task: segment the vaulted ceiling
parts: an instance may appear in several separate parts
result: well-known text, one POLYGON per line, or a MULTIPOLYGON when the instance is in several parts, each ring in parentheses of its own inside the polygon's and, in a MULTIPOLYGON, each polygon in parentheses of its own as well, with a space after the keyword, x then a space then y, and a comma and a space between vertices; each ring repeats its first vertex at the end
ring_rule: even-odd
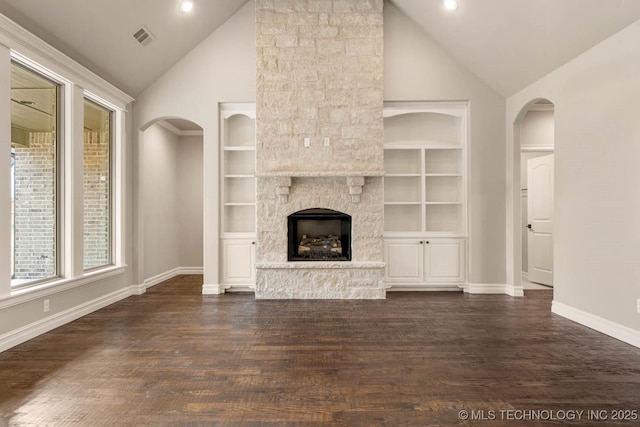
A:
MULTIPOLYGON (((454 13, 444 10, 441 0, 387 0, 409 16, 429 35, 478 76, 504 96, 513 94, 616 32, 640 19, 640 0, 459 0, 460 6, 454 13)), ((153 82, 250 0, 196 0, 194 13, 188 15, 178 12, 178 0, 67 0, 61 1, 39 0, 0 0, 0 12, 131 95, 136 96, 153 82), (132 36, 144 25, 155 39, 144 48, 132 36)))

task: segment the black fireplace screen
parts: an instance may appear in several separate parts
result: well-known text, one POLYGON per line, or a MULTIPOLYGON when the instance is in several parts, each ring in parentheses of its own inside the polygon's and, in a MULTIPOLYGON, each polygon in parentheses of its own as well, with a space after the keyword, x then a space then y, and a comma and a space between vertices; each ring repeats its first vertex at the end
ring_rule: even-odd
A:
POLYGON ((295 212, 288 217, 288 261, 351 261, 351 216, 334 210, 317 208, 295 212))

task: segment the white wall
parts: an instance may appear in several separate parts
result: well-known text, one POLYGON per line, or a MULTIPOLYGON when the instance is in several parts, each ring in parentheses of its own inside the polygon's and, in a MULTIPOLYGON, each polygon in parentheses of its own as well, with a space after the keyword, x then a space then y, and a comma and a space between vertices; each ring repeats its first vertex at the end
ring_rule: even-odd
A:
POLYGON ((178 203, 179 251, 179 267, 191 267, 202 268, 203 260, 203 138, 199 136, 184 136, 179 138, 178 149, 178 193, 177 197, 178 203))
MULTIPOLYGON (((203 231, 204 256, 203 261, 205 285, 217 285, 219 281, 219 208, 218 204, 219 190, 219 150, 218 105, 222 102, 255 102, 255 52, 254 29, 254 4, 250 1, 224 24, 182 59, 150 87, 140 94, 134 106, 134 129, 143 130, 152 122, 160 118, 177 117, 190 120, 201 126, 204 132, 203 147, 203 192, 206 196, 203 201, 204 226, 203 231)), ((141 138, 139 133, 136 142, 136 165, 144 154, 138 145, 141 138)), ((137 223, 141 226, 146 215, 144 211, 138 211, 137 223)), ((138 249, 138 256, 142 257, 147 248, 141 245, 138 249)), ((138 194, 135 202, 140 203, 142 194, 138 194)))
POLYGON ((437 44, 406 16, 390 3, 386 2, 384 17, 385 80, 384 99, 388 101, 397 100, 470 100, 470 170, 468 182, 469 204, 470 265, 469 283, 505 284, 505 216, 504 212, 505 170, 504 124, 505 110, 505 99, 470 72, 437 44))
MULTIPOLYGON (((640 343, 640 315, 636 311, 636 299, 640 297, 640 264, 638 260, 640 212, 640 172, 637 163, 640 156, 640 119, 640 52, 636 44, 640 38, 640 21, 615 35, 507 100, 507 129, 508 171, 513 174, 520 173, 514 168, 513 125, 524 106, 536 98, 547 98, 555 104, 555 270, 554 311, 601 330, 613 329, 626 332, 640 343)), ((510 262, 514 262, 514 247, 508 247, 510 262)), ((511 234, 520 232, 511 224, 507 231, 511 234)), ((509 194, 510 204, 515 197, 514 191, 509 194)))

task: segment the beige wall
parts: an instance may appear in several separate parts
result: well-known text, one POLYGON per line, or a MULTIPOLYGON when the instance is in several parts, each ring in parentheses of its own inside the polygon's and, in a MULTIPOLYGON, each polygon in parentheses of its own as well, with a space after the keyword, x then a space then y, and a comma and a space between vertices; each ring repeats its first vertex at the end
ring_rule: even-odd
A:
POLYGON ((527 112, 521 124, 520 135, 520 143, 522 148, 535 148, 544 147, 548 148, 554 146, 554 114, 553 110, 545 111, 537 111, 533 110, 527 112))
POLYGON ((178 191, 179 251, 179 267, 194 267, 201 268, 203 264, 203 161, 202 157, 203 149, 203 136, 184 136, 179 138, 178 157, 178 191))
POLYGON ((203 246, 202 234, 203 226, 203 216, 202 209, 203 199, 202 136, 178 136, 160 125, 156 124, 149 127, 144 133, 142 142, 145 154, 142 160, 142 189, 145 217, 143 224, 144 230, 144 279, 146 280, 177 268, 202 268, 203 246))
POLYGON ((143 142, 145 154, 141 164, 143 176, 142 194, 145 216, 143 224, 144 230, 144 280, 179 267, 179 230, 178 169, 179 137, 168 130, 155 123, 144 132, 143 142))
MULTIPOLYGON (((636 311, 636 299, 640 297, 640 265, 637 254, 640 246, 640 235, 637 231, 640 216, 640 172, 636 163, 640 155, 640 122, 637 117, 640 110, 640 57, 636 43, 640 36, 640 25, 633 24, 532 85, 508 99, 507 122, 509 160, 508 167, 511 174, 520 174, 514 165, 513 126, 523 108, 537 98, 547 98, 555 104, 555 271, 554 310, 601 330, 622 327, 625 334, 640 343, 640 316, 636 311)), ((514 247, 508 247, 511 263, 515 252, 514 247)))

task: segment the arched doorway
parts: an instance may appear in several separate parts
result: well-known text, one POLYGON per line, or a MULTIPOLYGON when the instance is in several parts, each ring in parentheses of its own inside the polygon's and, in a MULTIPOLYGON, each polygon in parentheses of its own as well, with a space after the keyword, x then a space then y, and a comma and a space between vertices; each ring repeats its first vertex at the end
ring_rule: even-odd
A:
POLYGON ((138 233, 138 253, 139 276, 145 289, 179 274, 203 274, 203 129, 198 124, 186 119, 169 117, 153 120, 140 130, 138 166, 138 211, 137 215, 138 233))
POLYGON ((541 97, 530 102, 521 109, 513 125, 513 184, 514 188, 513 213, 514 222, 513 233, 513 283, 522 290, 531 289, 550 289, 553 285, 553 179, 554 175, 555 127, 554 103, 541 97))

